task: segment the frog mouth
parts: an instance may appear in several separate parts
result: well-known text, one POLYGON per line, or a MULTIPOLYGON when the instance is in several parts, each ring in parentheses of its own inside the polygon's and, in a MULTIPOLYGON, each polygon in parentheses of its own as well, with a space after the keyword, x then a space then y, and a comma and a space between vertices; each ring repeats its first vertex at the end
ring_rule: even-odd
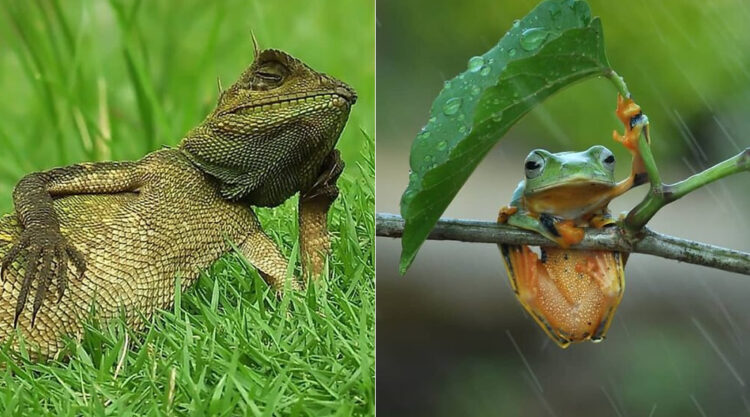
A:
POLYGON ((587 188, 592 191, 602 189, 611 188, 616 186, 616 184, 610 180, 605 178, 589 177, 566 177, 565 179, 557 182, 548 184, 543 187, 538 188, 534 190, 534 194, 541 192, 559 189, 568 189, 575 190, 579 192, 584 192, 587 188))

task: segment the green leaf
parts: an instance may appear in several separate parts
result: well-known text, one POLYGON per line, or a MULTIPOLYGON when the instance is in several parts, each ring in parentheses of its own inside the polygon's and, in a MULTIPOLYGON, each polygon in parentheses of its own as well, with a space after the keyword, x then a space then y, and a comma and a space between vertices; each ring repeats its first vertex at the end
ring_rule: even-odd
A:
POLYGON ((564 87, 587 78, 604 75, 613 77, 605 54, 601 24, 598 18, 591 20, 589 7, 585 1, 561 0, 544 1, 521 20, 515 22, 498 44, 482 56, 472 57, 468 62, 468 69, 448 82, 433 103, 428 123, 418 135, 413 143, 410 158, 411 171, 409 184, 401 199, 401 212, 406 223, 402 239, 401 274, 408 269, 418 250, 441 215, 482 159, 509 128, 539 103, 564 87))

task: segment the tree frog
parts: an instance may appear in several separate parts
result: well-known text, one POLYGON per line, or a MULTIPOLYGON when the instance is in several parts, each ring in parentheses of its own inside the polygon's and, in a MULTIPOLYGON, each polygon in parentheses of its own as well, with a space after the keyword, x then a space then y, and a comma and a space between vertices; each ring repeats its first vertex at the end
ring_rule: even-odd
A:
POLYGON ((624 286, 624 267, 628 254, 610 251, 578 250, 568 248, 584 239, 584 227, 601 228, 614 223, 607 207, 610 201, 635 186, 645 182, 645 169, 636 142, 643 131, 648 142, 648 120, 632 100, 619 97, 616 114, 625 126, 625 135, 613 134, 615 140, 623 144, 633 155, 632 171, 629 177, 619 182, 614 179, 615 157, 605 146, 594 146, 585 151, 553 153, 541 149, 531 150, 524 163, 525 177, 514 192, 510 206, 500 209, 498 221, 540 233, 556 244, 539 248, 539 256, 526 245, 499 245, 512 287, 524 308, 559 346, 565 348, 571 343, 589 340, 596 342, 603 339, 623 294, 624 286))

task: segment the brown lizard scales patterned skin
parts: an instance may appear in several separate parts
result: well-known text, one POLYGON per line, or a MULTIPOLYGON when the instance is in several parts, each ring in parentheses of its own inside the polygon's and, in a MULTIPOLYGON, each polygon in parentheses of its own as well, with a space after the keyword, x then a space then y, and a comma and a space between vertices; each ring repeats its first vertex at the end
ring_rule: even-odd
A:
MULTIPOLYGON (((53 358, 63 346, 64 336, 79 337, 93 306, 101 323, 124 314, 130 328, 136 328, 158 308, 167 308, 173 301, 176 274, 188 285, 196 280, 200 271, 231 250, 233 243, 274 289, 283 290, 288 263, 275 244, 263 231, 250 206, 276 206, 299 191, 299 224, 304 276, 320 275, 330 246, 326 223, 328 209, 339 193, 335 183, 344 166, 337 151, 333 149, 357 95, 343 82, 316 72, 300 61, 278 50, 256 51, 256 59, 235 84, 221 93, 216 109, 175 148, 156 151, 135 162, 85 163, 28 175, 19 182, 13 194, 16 212, 0 218, 0 276, 0 342, 19 348, 16 328, 34 360, 53 358)), ((293 279, 292 288, 301 284, 293 279)))

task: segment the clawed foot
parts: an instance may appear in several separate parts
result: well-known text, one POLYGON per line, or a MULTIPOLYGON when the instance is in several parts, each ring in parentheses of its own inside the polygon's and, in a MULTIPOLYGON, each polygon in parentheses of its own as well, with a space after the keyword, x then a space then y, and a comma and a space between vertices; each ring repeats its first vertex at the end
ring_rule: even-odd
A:
POLYGON ((329 205, 333 203, 340 193, 336 183, 343 171, 345 165, 338 150, 334 149, 328 156, 324 162, 322 171, 318 178, 309 191, 302 195, 302 201, 310 201, 316 199, 324 199, 329 205))
POLYGON ((26 266, 22 286, 17 301, 14 319, 14 328, 17 327, 17 323, 26 303, 31 286, 32 281, 37 280, 37 286, 34 298, 31 323, 33 328, 35 319, 53 279, 57 288, 58 302, 62 299, 67 285, 67 275, 68 261, 72 262, 81 277, 86 269, 84 256, 62 236, 59 231, 51 227, 29 227, 22 232, 19 240, 2 259, 0 278, 4 281, 7 270, 13 263, 17 261, 22 252, 25 252, 26 266), (53 272, 53 261, 55 264, 53 272))

